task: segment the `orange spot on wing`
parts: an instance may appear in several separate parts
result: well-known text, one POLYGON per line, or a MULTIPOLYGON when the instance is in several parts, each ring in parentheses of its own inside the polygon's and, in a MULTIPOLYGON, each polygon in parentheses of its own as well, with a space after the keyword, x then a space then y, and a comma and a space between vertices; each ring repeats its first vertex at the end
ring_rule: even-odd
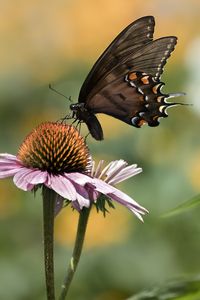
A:
POLYGON ((149 84, 149 76, 145 76, 141 78, 142 83, 146 85, 149 84))
POLYGON ((157 94, 157 92, 158 86, 156 84, 152 89, 153 93, 156 94, 157 94))
POLYGON ((159 83, 154 86, 152 88, 153 93, 156 94, 158 93, 160 86, 162 86, 162 83, 159 83))
POLYGON ((129 76, 129 80, 132 80, 130 81, 135 80, 137 79, 137 75, 134 71, 133 73, 130 73, 129 76))
POLYGON ((141 119, 138 124, 140 126, 141 126, 147 123, 144 119, 141 119))

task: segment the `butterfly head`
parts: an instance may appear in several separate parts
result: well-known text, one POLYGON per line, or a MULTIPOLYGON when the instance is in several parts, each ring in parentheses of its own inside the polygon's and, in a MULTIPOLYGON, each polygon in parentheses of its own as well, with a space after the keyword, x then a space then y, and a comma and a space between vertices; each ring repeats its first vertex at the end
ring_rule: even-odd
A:
POLYGON ((84 110, 84 103, 72 103, 74 104, 70 104, 70 110, 73 110, 71 111, 76 112, 84 110))

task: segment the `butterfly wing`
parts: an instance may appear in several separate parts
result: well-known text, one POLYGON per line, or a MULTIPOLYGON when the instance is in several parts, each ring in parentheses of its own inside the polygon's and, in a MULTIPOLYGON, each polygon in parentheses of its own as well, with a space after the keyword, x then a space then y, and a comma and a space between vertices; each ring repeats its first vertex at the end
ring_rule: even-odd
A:
MULTIPOLYGON (((125 62, 130 68, 130 70, 136 70, 145 72, 152 75, 155 79, 155 80, 159 80, 161 75, 163 72, 163 68, 165 65, 168 59, 175 48, 175 46, 177 43, 177 38, 173 36, 170 36, 166 37, 160 38, 154 41, 153 41, 135 53, 126 58, 125 62)), ((118 72, 120 72, 119 68, 118 67, 118 72)))
POLYGON ((160 87, 164 84, 159 81, 159 79, 167 59, 173 51, 177 41, 176 37, 165 37, 149 43, 144 48, 139 50, 131 56, 128 56, 122 63, 111 70, 93 89, 88 96, 86 104, 87 109, 90 110, 94 113, 104 113, 112 116, 134 126, 139 127, 144 123, 148 123, 149 126, 156 126, 159 124, 158 119, 161 117, 166 117, 166 107, 170 105, 164 99, 170 96, 161 93, 160 88, 156 90, 156 86, 160 87), (132 81, 133 75, 129 78, 130 74, 136 74, 134 79, 132 81), (142 114, 144 118, 140 118, 142 114))
POLYGON ((140 127, 147 122, 149 126, 155 126, 159 125, 159 117, 167 117, 166 108, 175 104, 173 103, 169 103, 165 100, 170 97, 170 94, 164 94, 161 92, 161 88, 164 84, 147 73, 136 71, 138 72, 130 72, 123 78, 118 78, 105 87, 91 99, 90 106, 93 113, 104 113, 114 117, 136 127, 140 127))
POLYGON ((117 66, 128 57, 129 57, 147 44, 152 41, 153 37, 154 28, 155 24, 154 17, 150 16, 146 16, 139 19, 133 22, 120 33, 108 47, 99 58, 89 73, 84 82, 81 88, 79 96, 79 102, 86 102, 90 93, 98 83, 100 81, 115 67, 117 66))
POLYGON ((105 113, 136 127, 140 127, 143 123, 148 123, 149 126, 157 126, 159 123, 159 117, 167 117, 166 108, 175 103, 167 103, 166 99, 171 96, 161 92, 162 82, 160 82, 160 77, 163 72, 163 68, 175 47, 177 42, 177 38, 173 36, 164 37, 153 41, 154 24, 154 18, 150 16, 136 20, 121 32, 99 58, 88 75, 81 89, 79 96, 79 103, 83 103, 86 110, 93 114, 100 113, 105 113))

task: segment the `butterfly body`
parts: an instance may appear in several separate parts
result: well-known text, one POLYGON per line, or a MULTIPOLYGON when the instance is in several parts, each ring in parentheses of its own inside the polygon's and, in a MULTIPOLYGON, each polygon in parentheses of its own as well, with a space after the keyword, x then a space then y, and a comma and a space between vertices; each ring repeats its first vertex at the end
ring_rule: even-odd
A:
POLYGON ((71 117, 75 117, 76 120, 79 120, 79 122, 83 122, 87 124, 88 129, 92 136, 97 140, 103 140, 103 131, 100 123, 94 113, 90 111, 86 108, 84 103, 76 103, 70 105, 70 108, 73 112, 73 116, 71 117))
MULTIPOLYGON (((112 116, 128 124, 139 128, 146 123, 150 126, 159 126, 159 117, 167 117, 166 108, 176 104, 167 102, 166 99, 170 98, 170 94, 165 94, 160 91, 164 83, 159 80, 167 60, 171 53, 174 49, 177 42, 177 38, 173 36, 164 37, 153 41, 153 35, 155 22, 153 16, 148 16, 139 19, 132 23, 119 34, 99 58, 89 73, 85 80, 80 91, 78 102, 70 106, 76 119, 85 122, 92 136, 97 140, 103 140, 103 133, 102 128, 95 114, 102 113, 112 116)), ((175 94, 178 96, 182 94, 175 94)))

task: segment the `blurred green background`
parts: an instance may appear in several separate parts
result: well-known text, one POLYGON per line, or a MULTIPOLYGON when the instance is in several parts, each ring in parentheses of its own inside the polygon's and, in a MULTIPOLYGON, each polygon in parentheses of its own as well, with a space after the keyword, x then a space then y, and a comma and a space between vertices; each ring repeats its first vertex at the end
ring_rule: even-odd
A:
MULTIPOLYGON (((186 92, 188 95, 179 99, 194 106, 183 106, 174 108, 169 111, 169 118, 161 120, 160 126, 155 128, 145 126, 138 130, 108 116, 100 116, 105 136, 104 142, 97 142, 88 137, 89 146, 95 160, 103 159, 107 162, 122 158, 131 163, 136 163, 143 168, 143 173, 119 186, 125 192, 149 209, 150 213, 142 224, 126 209, 117 205, 106 218, 94 211, 90 219, 84 251, 68 298, 74 300, 118 300, 125 299, 146 288, 164 283, 170 279, 182 278, 187 279, 200 274, 200 224, 199 220, 200 208, 196 208, 180 215, 165 219, 159 217, 200 192, 200 140, 199 136, 200 116, 200 4, 199 0, 174 0, 162 1, 116 0, 36 1, 4 1, 0 5, 1 62, 0 73, 0 152, 16 153, 24 137, 40 122, 50 120, 54 121, 66 115, 69 109, 69 101, 47 89, 50 82, 58 91, 72 98, 76 102, 81 85, 92 65, 111 40, 126 26, 134 20, 145 15, 154 15, 156 19, 155 37, 174 35, 179 36, 179 42, 166 67, 162 80, 166 83, 165 92, 186 92)), ((0 181, 0 300, 45 299, 42 230, 42 205, 40 191, 35 197, 16 188, 10 179, 0 181)), ((56 268, 56 288, 59 290, 70 255, 75 234, 78 214, 67 208, 57 217, 55 254, 56 268)), ((82 129, 83 134, 88 133, 83 124, 82 129)))

